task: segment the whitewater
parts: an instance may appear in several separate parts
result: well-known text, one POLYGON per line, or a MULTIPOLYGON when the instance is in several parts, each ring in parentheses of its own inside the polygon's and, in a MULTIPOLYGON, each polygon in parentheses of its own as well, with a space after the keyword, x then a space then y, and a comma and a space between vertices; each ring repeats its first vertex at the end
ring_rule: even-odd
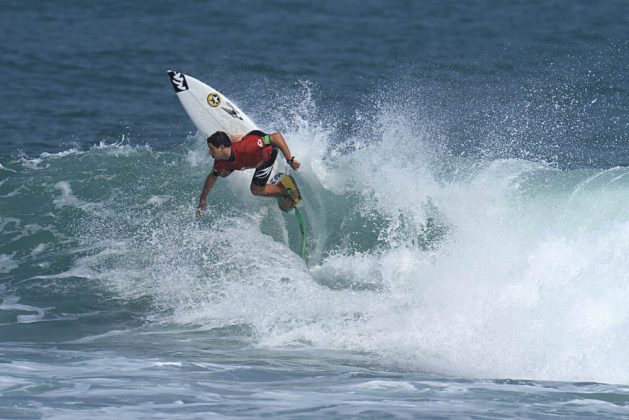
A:
POLYGON ((282 130, 303 166, 297 175, 302 190, 308 238, 306 262, 298 256, 300 234, 293 218, 282 213, 273 202, 249 194, 250 173, 239 173, 219 182, 209 197, 208 210, 201 220, 193 214, 202 182, 211 165, 202 137, 194 132, 171 150, 156 150, 128 139, 31 157, 2 158, 0 167, 1 229, 0 272, 3 277, 0 307, 2 409, 10 415, 58 418, 107 417, 202 417, 210 411, 217 415, 323 415, 335 417, 386 412, 405 418, 419 407, 434 415, 474 415, 480 409, 513 414, 513 401, 530 401, 514 412, 533 417, 551 410, 564 415, 626 416, 627 386, 629 382, 628 329, 629 218, 625 205, 629 196, 629 168, 567 169, 541 161, 454 155, 442 146, 443 135, 409 108, 383 102, 357 115, 361 125, 341 143, 338 120, 321 118, 307 84, 287 108, 267 117, 266 126, 282 130))

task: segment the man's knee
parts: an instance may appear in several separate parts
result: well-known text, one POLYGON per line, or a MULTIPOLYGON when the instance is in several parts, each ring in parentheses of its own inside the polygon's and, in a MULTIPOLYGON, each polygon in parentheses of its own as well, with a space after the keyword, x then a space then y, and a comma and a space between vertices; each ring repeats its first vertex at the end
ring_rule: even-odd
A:
POLYGON ((252 194, 258 196, 262 195, 264 188, 265 187, 254 184, 251 184, 250 186, 250 190, 252 194))

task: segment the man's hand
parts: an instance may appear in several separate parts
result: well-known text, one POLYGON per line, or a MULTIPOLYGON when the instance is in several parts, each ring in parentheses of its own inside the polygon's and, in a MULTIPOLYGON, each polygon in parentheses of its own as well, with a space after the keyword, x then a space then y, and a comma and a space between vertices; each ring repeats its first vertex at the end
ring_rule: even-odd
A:
POLYGON ((300 162, 296 159, 293 158, 291 164, 290 162, 290 167, 294 170, 298 170, 300 166, 300 162))
POLYGON ((196 211, 196 216, 197 218, 201 217, 204 212, 206 211, 207 207, 207 202, 199 202, 199 204, 196 211))
POLYGON ((207 207, 207 197, 217 180, 219 178, 213 174, 214 170, 208 174, 204 186, 199 199, 199 204, 197 208, 196 215, 197 218, 200 217, 207 207))

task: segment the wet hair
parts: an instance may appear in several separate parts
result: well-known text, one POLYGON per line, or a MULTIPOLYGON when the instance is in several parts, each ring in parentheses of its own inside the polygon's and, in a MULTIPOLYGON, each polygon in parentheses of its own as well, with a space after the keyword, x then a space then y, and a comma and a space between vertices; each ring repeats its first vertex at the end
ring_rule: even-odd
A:
POLYGON ((217 131, 209 137, 207 138, 207 142, 208 144, 212 144, 213 146, 218 148, 219 146, 230 147, 231 145, 231 141, 229 137, 226 133, 221 131, 217 131))

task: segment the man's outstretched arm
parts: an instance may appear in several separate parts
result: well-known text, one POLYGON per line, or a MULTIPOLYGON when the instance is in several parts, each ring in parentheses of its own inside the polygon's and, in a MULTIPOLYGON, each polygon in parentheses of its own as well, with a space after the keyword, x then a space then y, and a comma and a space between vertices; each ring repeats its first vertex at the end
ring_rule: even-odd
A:
POLYGON ((203 189, 201 193, 197 210, 197 218, 206 210, 207 206, 207 197, 209 193, 215 184, 218 178, 213 172, 210 172, 206 178, 203 189))

